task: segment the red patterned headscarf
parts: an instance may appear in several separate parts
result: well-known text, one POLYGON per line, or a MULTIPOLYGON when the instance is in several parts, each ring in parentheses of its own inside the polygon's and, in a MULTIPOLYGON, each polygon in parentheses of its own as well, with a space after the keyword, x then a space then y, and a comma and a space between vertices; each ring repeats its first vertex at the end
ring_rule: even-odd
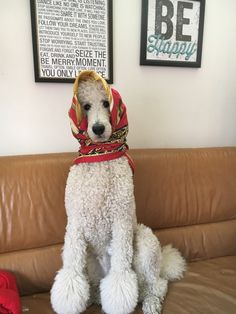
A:
POLYGON ((72 104, 69 113, 72 132, 74 136, 80 143, 79 155, 74 162, 75 164, 87 162, 97 162, 106 161, 118 158, 122 156, 126 156, 131 167, 134 171, 134 165, 132 160, 128 154, 127 155, 128 146, 126 142, 126 137, 128 133, 128 123, 126 109, 119 93, 115 89, 111 88, 103 78, 94 71, 81 71, 77 77, 74 84, 72 104), (89 78, 101 82, 108 97, 110 104, 111 112, 110 117, 110 121, 112 128, 112 134, 108 141, 99 143, 94 143, 89 137, 87 131, 88 124, 87 117, 83 116, 82 109, 77 97, 80 82, 89 78))

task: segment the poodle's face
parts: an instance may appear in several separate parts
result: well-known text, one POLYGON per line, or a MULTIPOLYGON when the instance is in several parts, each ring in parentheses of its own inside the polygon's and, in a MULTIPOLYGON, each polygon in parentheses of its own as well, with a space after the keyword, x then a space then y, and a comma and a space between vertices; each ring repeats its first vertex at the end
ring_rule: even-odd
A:
POLYGON ((87 131, 90 138, 94 143, 100 142, 104 142, 108 141, 112 133, 112 128, 110 122, 110 104, 106 93, 103 87, 101 82, 92 80, 91 79, 86 81, 82 81, 79 86, 78 93, 78 98, 79 102, 82 106, 83 114, 87 116, 88 122, 88 127, 87 131))

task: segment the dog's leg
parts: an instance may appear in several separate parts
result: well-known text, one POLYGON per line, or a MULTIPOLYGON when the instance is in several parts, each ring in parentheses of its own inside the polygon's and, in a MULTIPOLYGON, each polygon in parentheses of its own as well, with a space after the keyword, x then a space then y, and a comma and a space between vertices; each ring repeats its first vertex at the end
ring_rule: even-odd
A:
POLYGON ((87 245, 83 235, 80 230, 78 222, 76 218, 70 219, 68 216, 68 222, 66 230, 64 247, 62 256, 63 260, 63 267, 57 274, 51 292, 51 303, 56 313, 61 314, 78 314, 84 311, 86 308, 89 297, 89 286, 85 270, 87 245))
POLYGON ((99 258, 89 250, 88 253, 87 264, 88 274, 90 286, 90 296, 89 305, 94 304, 101 304, 100 291, 99 287, 101 279, 103 278, 105 274, 103 269, 101 265, 100 264, 100 258, 99 258))
MULTIPOLYGON (((133 223, 131 215, 129 215, 130 208, 126 208, 126 213, 123 217, 120 214, 113 224, 112 231, 112 239, 110 251, 111 257, 111 266, 108 275, 102 280, 100 288, 101 288, 101 301, 103 310, 108 314, 127 314, 133 312, 137 304, 138 294, 137 279, 136 275, 132 269, 133 249, 133 223)), ((117 212, 122 212, 117 209, 117 212)))
POLYGON ((136 272, 138 277, 139 287, 139 301, 143 301, 143 314, 157 314, 161 313, 161 304, 166 294, 168 281, 160 277, 161 258, 162 254, 160 245, 158 240, 156 236, 152 233, 151 229, 143 225, 139 225, 135 234, 134 249, 134 268, 136 272))

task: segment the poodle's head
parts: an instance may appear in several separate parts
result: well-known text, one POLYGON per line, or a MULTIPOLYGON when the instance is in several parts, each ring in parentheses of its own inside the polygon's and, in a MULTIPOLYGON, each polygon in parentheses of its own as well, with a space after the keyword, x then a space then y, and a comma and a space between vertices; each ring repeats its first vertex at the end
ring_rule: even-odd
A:
POLYGON ((81 107, 83 116, 87 116, 88 126, 87 132, 90 139, 95 143, 108 141, 112 133, 112 127, 110 121, 110 104, 107 93, 104 88, 104 86, 100 80, 95 80, 92 78, 88 78, 88 79, 80 81, 78 91, 77 97, 81 107))

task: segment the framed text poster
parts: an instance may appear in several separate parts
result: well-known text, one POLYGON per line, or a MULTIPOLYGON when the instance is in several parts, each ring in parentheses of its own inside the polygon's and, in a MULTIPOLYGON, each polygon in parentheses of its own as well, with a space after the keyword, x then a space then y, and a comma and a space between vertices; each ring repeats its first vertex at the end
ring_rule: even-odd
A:
POLYGON ((34 60, 35 78, 35 82, 73 82, 75 78, 81 70, 95 70, 106 79, 109 83, 113 83, 113 54, 112 31, 112 0, 30 0, 31 12, 34 60))
POLYGON ((203 36, 205 0, 142 0, 141 42, 140 65, 153 65, 195 67, 201 67, 202 42, 203 36))

